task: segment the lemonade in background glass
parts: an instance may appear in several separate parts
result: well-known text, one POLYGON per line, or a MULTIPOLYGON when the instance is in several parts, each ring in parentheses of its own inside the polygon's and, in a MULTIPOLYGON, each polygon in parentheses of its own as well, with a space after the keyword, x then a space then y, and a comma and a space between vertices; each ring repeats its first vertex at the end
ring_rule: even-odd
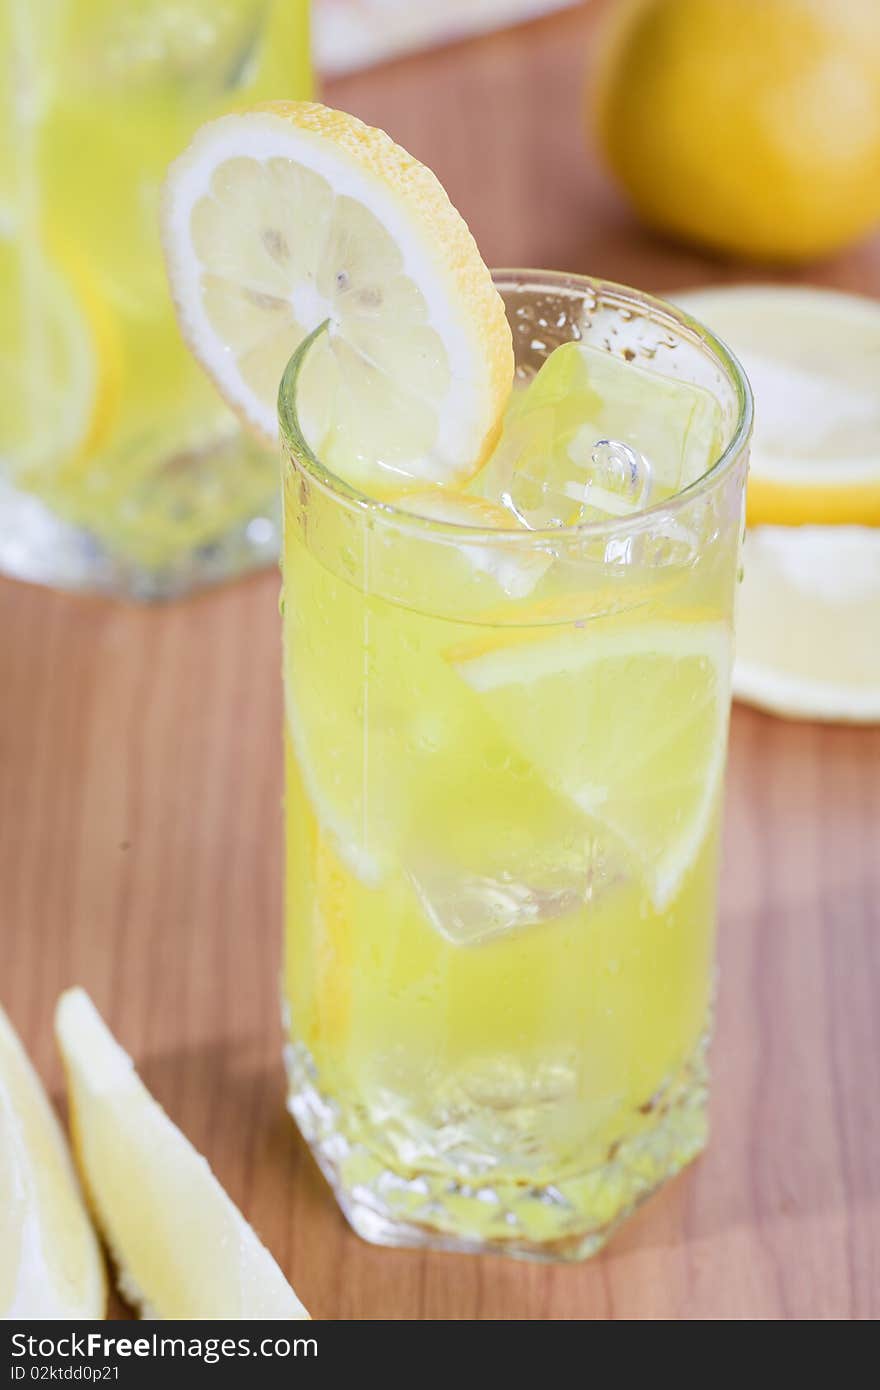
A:
POLYGON ((0 0, 0 102, 7 139, 0 166, 0 491, 0 570, 42 582, 150 597, 171 595, 270 561, 277 554, 277 461, 272 451, 247 438, 187 351, 174 318, 160 253, 159 192, 166 166, 204 120, 282 92, 307 97, 311 88, 307 0, 0 0))
POLYGON ((496 276, 511 326, 520 385, 550 361, 536 407, 516 393, 497 455, 469 486, 468 516, 439 500, 382 505, 333 474, 305 440, 299 417, 312 389, 307 354, 319 351, 320 336, 290 364, 278 398, 284 459, 284 624, 287 767, 286 999, 290 1106, 354 1228, 369 1240, 567 1259, 592 1254, 620 1218, 698 1153, 706 1141, 706 1051, 712 1016, 717 859, 728 719, 733 611, 752 405, 744 376, 721 344, 675 309, 629 290, 576 277, 524 272, 496 276), (566 466, 584 444, 595 468, 606 465, 609 443, 597 434, 611 420, 617 461, 634 463, 632 497, 624 479, 572 512, 566 466), (649 450, 673 449, 681 401, 711 406, 709 432, 670 486, 649 450), (517 515, 498 530, 498 498, 517 515), (568 440, 560 471, 559 422, 568 440), (577 387, 584 369, 595 386, 577 387))

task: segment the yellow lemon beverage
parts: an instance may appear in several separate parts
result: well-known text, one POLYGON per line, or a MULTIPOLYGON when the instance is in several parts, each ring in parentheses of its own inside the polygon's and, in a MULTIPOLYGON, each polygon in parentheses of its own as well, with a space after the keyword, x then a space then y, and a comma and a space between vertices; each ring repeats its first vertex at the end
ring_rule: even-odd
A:
POLYGON ((160 186, 167 165, 205 119, 285 90, 305 97, 309 90, 308 0, 51 0, 1 0, 0 33, 4 57, 0 96, 7 142, 0 164, 0 291, 4 307, 0 338, 0 568, 23 577, 78 588, 99 588, 146 597, 171 594, 270 561, 277 552, 277 464, 274 450, 246 436, 188 352, 174 317, 160 249, 160 186))
POLYGON ((168 175, 169 272, 193 348, 225 397, 264 434, 277 427, 282 444, 287 866, 284 991, 290 1108, 354 1228, 369 1240, 569 1259, 592 1253, 622 1216, 699 1151, 706 1138, 705 1054, 712 1009, 717 857, 729 702, 732 626, 752 404, 744 376, 724 346, 679 310, 618 286, 547 272, 491 273, 437 179, 382 132, 314 103, 278 102, 206 125, 168 175))
POLYGON ((672 311, 627 291, 560 276, 503 275, 497 279, 512 328, 520 379, 498 448, 463 492, 416 488, 389 505, 342 484, 305 440, 296 398, 306 404, 321 375, 301 352, 279 397, 285 456, 284 630, 287 755, 287 918, 285 987, 291 1107, 355 1229, 371 1240, 575 1259, 593 1252, 620 1218, 702 1149, 706 1137, 706 1048, 712 1008, 717 859, 729 698, 733 599, 742 522, 746 407, 741 377, 720 348, 672 311))

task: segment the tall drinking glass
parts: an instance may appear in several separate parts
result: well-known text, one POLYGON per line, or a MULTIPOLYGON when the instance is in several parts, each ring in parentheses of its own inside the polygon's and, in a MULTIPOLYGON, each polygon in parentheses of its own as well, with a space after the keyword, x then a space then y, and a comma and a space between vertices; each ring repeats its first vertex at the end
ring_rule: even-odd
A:
POLYGON ((186 349, 175 321, 160 251, 160 189, 165 170, 202 122, 229 110, 277 95, 309 96, 308 0, 0 0, 0 105, 5 149, 0 161, 0 571, 50 584, 146 597, 166 596, 270 562, 277 556, 277 458, 248 439, 186 349))
POLYGON ((712 1017, 717 863, 728 719, 734 608, 752 403, 743 373, 721 342, 671 306, 612 284, 541 272, 503 272, 495 276, 513 329, 518 375, 526 381, 556 345, 575 338, 645 372, 700 386, 717 404, 717 451, 688 487, 642 511, 565 529, 492 531, 423 519, 366 498, 326 471, 298 436, 294 375, 289 369, 279 399, 284 471, 284 669, 286 698, 287 858, 285 997, 290 1108, 354 1229, 371 1241, 576 1260, 595 1251, 618 1221, 701 1150, 706 1141, 707 1049, 712 1017))

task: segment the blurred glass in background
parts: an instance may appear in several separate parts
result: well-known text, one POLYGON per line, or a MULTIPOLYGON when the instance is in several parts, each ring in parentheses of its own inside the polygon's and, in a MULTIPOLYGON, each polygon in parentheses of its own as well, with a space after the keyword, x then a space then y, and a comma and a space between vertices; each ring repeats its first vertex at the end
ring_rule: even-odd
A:
POLYGON ((191 358, 175 324, 160 251, 159 196, 165 169, 203 122, 236 107, 281 94, 298 98, 311 94, 307 0, 16 0, 0 0, 0 107, 6 137, 0 172, 0 569, 21 577, 71 588, 100 589, 144 598, 169 596, 252 568, 277 556, 277 459, 249 439, 191 358))

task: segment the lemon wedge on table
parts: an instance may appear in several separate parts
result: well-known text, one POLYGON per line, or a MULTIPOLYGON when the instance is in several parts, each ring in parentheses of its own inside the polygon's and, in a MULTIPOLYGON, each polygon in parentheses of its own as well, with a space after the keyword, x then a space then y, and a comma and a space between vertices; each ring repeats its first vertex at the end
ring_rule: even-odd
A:
POLYGON ((721 337, 742 361, 755 395, 755 427, 748 488, 749 525, 880 524, 880 302, 825 289, 778 286, 732 286, 676 294, 674 300, 721 337))
POLYGON ((477 470, 494 443, 513 378, 513 344, 503 305, 469 232, 434 175, 379 131, 344 113, 305 102, 278 102, 206 124, 169 171, 164 197, 163 236, 170 282, 183 334, 229 404, 266 438, 277 438, 276 401, 284 368, 300 341, 327 319, 330 327, 309 355, 309 390, 303 393, 303 430, 312 448, 333 471, 374 495, 408 485, 461 483, 477 470))
POLYGON ((74 1147, 96 1220, 117 1263, 122 1292, 143 1314, 165 1319, 300 1319, 309 1317, 274 1260, 221 1187, 209 1167, 143 1086, 131 1061, 109 1032, 88 996, 79 988, 63 993, 56 1011, 56 1032, 67 1075, 74 1147))
POLYGON ((548 784, 597 820, 609 826, 628 845, 649 882, 655 906, 661 911, 671 900, 705 839, 718 799, 726 751, 729 634, 721 624, 699 621, 688 624, 622 624, 607 632, 549 628, 528 639, 489 645, 478 639, 472 649, 457 647, 448 658, 516 747, 542 773, 548 784), (644 714, 637 730, 630 715, 633 701, 644 714))
POLYGON ((81 1196, 62 1131, 41 1085, 5 1013, 0 1008, 0 1319, 100 1319, 105 1314, 106 1294, 103 1260, 81 1196))

